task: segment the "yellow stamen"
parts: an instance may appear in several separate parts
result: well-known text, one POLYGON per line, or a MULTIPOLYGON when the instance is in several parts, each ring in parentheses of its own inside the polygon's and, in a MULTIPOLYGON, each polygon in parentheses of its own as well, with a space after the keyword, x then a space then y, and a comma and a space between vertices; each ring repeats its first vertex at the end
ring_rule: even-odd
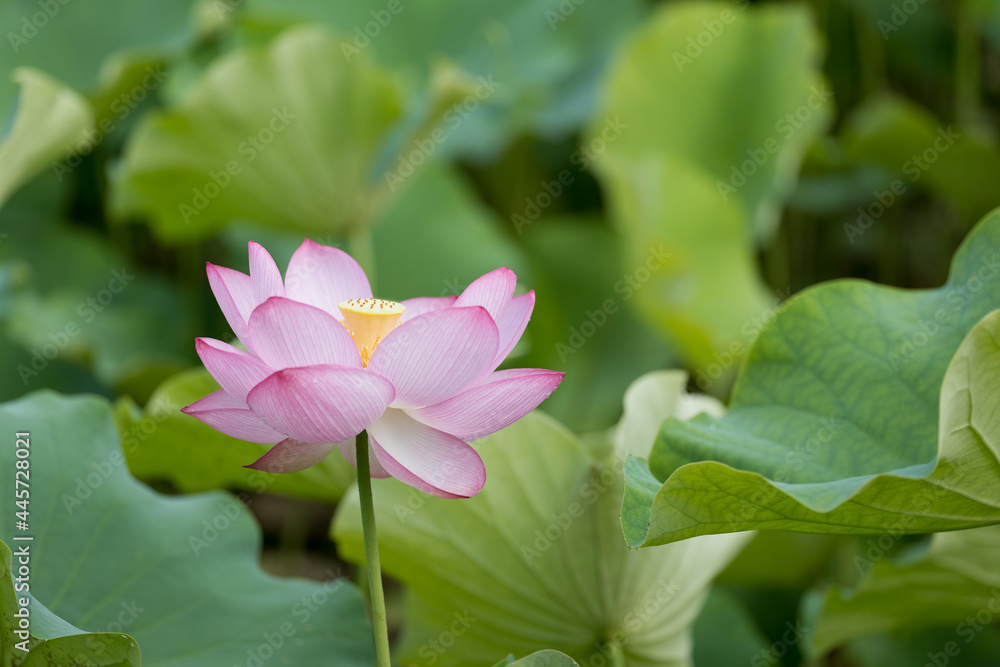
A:
POLYGON ((406 306, 390 301, 371 298, 359 298, 341 302, 338 306, 344 318, 343 323, 351 334, 360 352, 363 366, 367 367, 372 353, 380 341, 397 326, 406 306))

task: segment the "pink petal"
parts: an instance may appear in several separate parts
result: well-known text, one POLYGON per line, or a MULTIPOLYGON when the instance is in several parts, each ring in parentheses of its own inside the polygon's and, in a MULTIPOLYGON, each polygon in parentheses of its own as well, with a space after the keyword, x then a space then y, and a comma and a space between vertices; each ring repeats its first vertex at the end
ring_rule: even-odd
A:
POLYGON ((255 357, 240 349, 220 341, 207 338, 196 338, 196 350, 208 372, 225 391, 244 402, 251 389, 275 371, 255 357))
POLYGON ((393 477, 429 494, 445 498, 467 498, 475 495, 482 489, 486 479, 485 467, 478 453, 468 444, 453 436, 416 421, 401 410, 389 409, 381 418, 369 427, 370 441, 382 465, 393 477))
POLYGON ((315 306, 339 318, 338 303, 353 298, 372 298, 372 292, 366 276, 359 264, 348 254, 336 248, 320 245, 307 238, 291 257, 286 273, 285 288, 287 297, 315 306))
POLYGON ((231 437, 250 442, 269 444, 276 443, 284 439, 285 435, 276 431, 269 426, 240 400, 230 395, 224 390, 219 390, 182 409, 182 411, 220 432, 231 437))
POLYGON ((290 368, 276 372, 254 388, 248 396, 248 405, 274 428, 296 440, 312 443, 337 443, 357 435, 377 419, 393 399, 393 388, 389 381, 367 370, 342 366, 322 365, 302 368, 290 368))
POLYGON ((473 440, 497 431, 513 423, 530 412, 549 396, 562 381, 564 373, 540 369, 518 369, 492 373, 484 383, 474 386, 439 404, 407 412, 419 421, 466 441, 473 440))
POLYGON ((499 365, 508 355, 520 339, 530 319, 535 303, 535 295, 533 290, 528 293, 514 297, 510 300, 496 321, 499 332, 499 349, 493 364, 493 368, 499 365))
POLYGON ((275 369, 319 365, 332 365, 361 367, 361 358, 356 345, 351 335, 338 319, 318 308, 282 297, 272 297, 255 309, 248 320, 249 335, 247 343, 262 360, 275 369))
POLYGON ((489 365, 495 357, 498 343, 498 331, 487 311, 483 307, 450 308, 423 314, 397 327, 375 348, 367 368, 387 379, 396 387, 393 407, 419 407, 436 404, 455 394, 489 369, 489 365))
POLYGON ((455 302, 454 307, 481 306, 486 308, 492 318, 496 320, 512 297, 516 284, 516 275, 507 267, 497 269, 482 276, 471 283, 462 293, 455 302))
POLYGON ((247 321, 253 309, 257 304, 254 298, 250 276, 228 268, 207 263, 206 271, 211 288, 223 313, 236 336, 243 340, 247 332, 247 321))
POLYGON ((447 296, 445 297, 419 297, 402 301, 400 302, 406 309, 402 315, 401 322, 405 322, 419 315, 450 307, 453 305, 458 296, 447 296))
POLYGON ((244 467, 271 473, 293 473, 302 471, 323 461, 336 445, 331 443, 305 443, 290 438, 281 441, 262 456, 252 463, 244 467))
POLYGON ((248 245, 250 274, 254 297, 256 304, 262 303, 271 297, 284 296, 284 289, 280 271, 269 253, 260 245, 252 241, 248 245))
MULTIPOLYGON (((369 467, 370 477, 375 478, 387 478, 391 476, 382 466, 379 462, 374 449, 369 442, 369 467)), ((337 444, 337 446, 346 461, 357 469, 356 452, 356 446, 354 438, 337 444)))

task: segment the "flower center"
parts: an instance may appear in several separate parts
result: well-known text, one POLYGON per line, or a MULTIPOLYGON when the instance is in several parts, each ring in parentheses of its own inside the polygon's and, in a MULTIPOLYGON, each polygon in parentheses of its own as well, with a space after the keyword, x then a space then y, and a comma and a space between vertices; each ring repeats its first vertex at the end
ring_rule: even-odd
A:
POLYGON ((359 298, 340 302, 338 306, 344 318, 342 322, 351 334, 359 350, 362 360, 363 366, 367 367, 372 353, 380 341, 397 326, 406 306, 388 300, 369 298, 359 298))

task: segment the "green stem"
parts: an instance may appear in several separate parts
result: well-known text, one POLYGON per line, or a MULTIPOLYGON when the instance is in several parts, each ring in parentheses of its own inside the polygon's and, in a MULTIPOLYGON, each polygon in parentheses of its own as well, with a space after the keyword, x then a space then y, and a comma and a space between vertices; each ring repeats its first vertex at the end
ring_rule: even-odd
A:
POLYGON ((606 645, 608 657, 608 661, 611 667, 625 667, 626 661, 624 651, 621 644, 613 642, 606 645))
POLYGON ((356 438, 356 452, 359 492, 372 613, 376 652, 376 663, 378 667, 390 667, 390 659, 387 622, 379 559, 369 462, 368 434, 363 430, 356 438))

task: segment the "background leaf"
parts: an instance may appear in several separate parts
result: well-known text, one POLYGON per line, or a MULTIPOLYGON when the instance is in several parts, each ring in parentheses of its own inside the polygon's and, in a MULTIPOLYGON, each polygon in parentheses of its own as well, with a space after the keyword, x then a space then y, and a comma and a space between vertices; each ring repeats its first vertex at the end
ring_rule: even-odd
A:
MULTIPOLYGON (((842 143, 845 153, 853 159, 872 162, 886 168, 892 177, 900 180, 905 191, 914 184, 934 190, 953 202, 968 221, 976 221, 996 205, 996 193, 986 184, 1000 180, 1000 153, 992 142, 965 129, 940 120, 918 105, 899 97, 881 96, 869 100, 849 116, 842 134, 842 143)), ((897 193, 879 189, 890 207, 897 193)), ((882 187, 891 188, 890 181, 882 187)))
POLYGON ((5 389, 11 397, 30 389, 48 387, 66 391, 105 391, 130 389, 146 396, 162 379, 188 366, 194 331, 189 300, 160 276, 141 270, 121 253, 103 243, 98 233, 49 218, 15 226, 0 245, 0 262, 15 276, 5 312, 0 314, 12 361, 5 389), (94 379, 89 384, 68 381, 63 364, 72 363, 87 369, 94 379), (64 271, 71 271, 75 278, 70 284, 60 279, 64 271), (141 386, 144 375, 152 385, 147 389, 141 386))
MULTIPOLYGON (((108 404, 97 398, 66 398, 44 391, 0 407, 0 426, 6 433, 30 432, 30 531, 17 533, 32 535, 31 594, 56 614, 79 628, 129 632, 142 646, 144 667, 164 665, 212 666, 248 659, 248 654, 279 656, 287 664, 310 664, 336 654, 341 665, 369 665, 372 661, 371 637, 362 600, 354 586, 334 577, 326 584, 270 577, 258 569, 259 531, 238 500, 221 493, 171 498, 158 495, 128 476, 108 404)), ((1 535, 14 535, 13 475, 0 479, 1 535)), ((14 470, 15 447, 9 446, 0 455, 4 470, 14 470)))
POLYGON ((829 533, 878 534, 890 526, 904 534, 974 527, 1000 522, 1000 498, 996 494, 996 434, 1000 431, 989 415, 997 389, 991 371, 1000 361, 994 342, 1000 315, 992 315, 973 327, 1000 299, 1000 211, 980 222, 956 255, 949 283, 936 290, 904 291, 844 280, 809 290, 787 304, 760 337, 748 359, 725 418, 666 422, 648 463, 632 458, 626 467, 628 486, 622 512, 626 538, 632 546, 660 544, 701 534, 763 528, 829 533), (940 396, 940 450, 935 454, 940 396))
POLYGON ((768 643, 755 626, 754 621, 750 614, 734 596, 717 587, 712 589, 698 618, 693 627, 693 650, 694 664, 698 666, 754 664, 755 660, 760 663, 761 657, 767 653, 768 643), (722 627, 726 629, 726 641, 719 641, 718 633, 722 627))
POLYGON ((348 3, 329 3, 313 0, 250 0, 242 19, 248 32, 305 20, 323 22, 341 34, 339 58, 354 65, 358 58, 374 54, 380 63, 409 80, 414 91, 423 89, 442 59, 474 79, 483 77, 497 81, 499 88, 485 100, 460 100, 447 117, 448 141, 441 145, 442 152, 483 158, 495 154, 519 134, 532 134, 551 138, 566 134, 583 124, 596 104, 600 80, 614 47, 645 14, 642 1, 628 0, 611 5, 600 3, 565 4, 557 0, 513 0, 500 4, 484 2, 458 3, 421 3, 403 0, 392 5, 376 0, 348 3))
POLYGON ((134 58, 150 58, 177 55, 189 46, 194 38, 191 19, 192 0, 165 3, 154 0, 109 0, 99 3, 60 3, 42 6, 35 0, 9 0, 0 4, 0 24, 10 27, 5 37, 10 49, 0 68, 0 119, 12 107, 15 92, 8 73, 15 67, 37 68, 57 78, 78 91, 100 93, 111 96, 116 74, 125 61, 134 58))
MULTIPOLYGON (((2 619, 0 626, 0 667, 11 667, 21 665, 27 667, 73 663, 87 667, 140 667, 140 652, 134 640, 127 635, 119 633, 93 633, 83 634, 60 619, 54 619, 72 631, 66 634, 50 634, 42 631, 45 623, 41 606, 33 600, 27 608, 30 637, 26 640, 14 633, 20 626, 20 609, 19 598, 31 597, 28 591, 15 591, 11 549, 0 540, 0 612, 2 619), (25 641, 29 651, 25 652, 15 645, 25 641)), ((30 542, 14 542, 16 548, 31 547, 30 542)))
POLYGON ((809 645, 814 654, 821 655, 833 648, 859 638, 881 633, 910 635, 929 628, 948 628, 955 636, 948 638, 962 647, 977 639, 983 628, 1000 616, 1000 578, 993 555, 1000 544, 1000 529, 993 527, 938 534, 931 539, 929 547, 920 545, 899 558, 879 558, 883 551, 880 545, 896 538, 888 535, 868 542, 865 550, 853 559, 865 576, 854 589, 831 588, 816 601, 817 608, 811 610, 815 623, 809 645))
POLYGON ((232 218, 244 218, 281 228, 289 224, 313 232, 342 232, 365 226, 377 210, 386 184, 371 174, 379 144, 400 113, 399 90, 388 75, 366 61, 347 66, 333 36, 316 27, 305 27, 282 34, 264 51, 250 48, 232 53, 210 66, 176 109, 147 116, 130 139, 117 185, 116 209, 123 217, 142 213, 151 216, 158 234, 173 241, 194 240, 211 235, 232 218))
POLYGON ((122 399, 115 408, 116 423, 123 438, 123 446, 130 471, 138 478, 153 481, 168 481, 181 491, 187 493, 217 489, 232 489, 255 493, 267 492, 295 497, 336 502, 355 479, 355 471, 337 452, 326 458, 322 463, 297 473, 272 474, 243 468, 264 454, 271 446, 241 441, 227 436, 180 412, 182 408, 217 390, 219 386, 204 369, 194 369, 173 377, 157 388, 144 409, 140 409, 130 400, 122 399))
POLYGON ((19 102, 12 126, 0 143, 0 162, 5 166, 0 175, 0 207, 6 201, 13 191, 41 170, 63 157, 73 148, 89 146, 87 131, 91 131, 94 121, 93 114, 87 103, 80 95, 58 83, 42 72, 30 69, 21 69, 14 72, 14 78, 21 87, 19 102))
POLYGON ((828 123, 833 99, 817 69, 820 54, 808 14, 797 6, 768 7, 752 12, 735 3, 679 3, 663 7, 629 42, 612 69, 606 88, 606 101, 590 125, 589 136, 578 159, 596 166, 597 175, 608 194, 613 220, 624 236, 625 266, 641 266, 652 248, 660 248, 670 259, 648 273, 649 286, 636 290, 638 313, 677 341, 697 366, 709 363, 713 354, 741 345, 735 356, 742 356, 750 341, 741 329, 772 302, 753 261, 755 241, 770 238, 777 226, 779 205, 791 192, 803 152, 828 123))

